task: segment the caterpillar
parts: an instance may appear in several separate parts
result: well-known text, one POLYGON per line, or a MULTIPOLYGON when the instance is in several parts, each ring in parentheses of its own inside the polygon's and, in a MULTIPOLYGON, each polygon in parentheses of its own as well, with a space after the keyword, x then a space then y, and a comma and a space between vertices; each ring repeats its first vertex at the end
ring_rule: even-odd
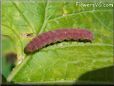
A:
POLYGON ((24 49, 24 51, 26 54, 30 54, 35 52, 44 47, 53 43, 60 42, 65 41, 63 40, 68 40, 66 41, 72 40, 80 42, 92 42, 93 38, 93 36, 92 32, 88 31, 90 30, 82 29, 74 29, 70 28, 72 29, 60 29, 51 31, 45 32, 37 36, 30 41, 24 49))

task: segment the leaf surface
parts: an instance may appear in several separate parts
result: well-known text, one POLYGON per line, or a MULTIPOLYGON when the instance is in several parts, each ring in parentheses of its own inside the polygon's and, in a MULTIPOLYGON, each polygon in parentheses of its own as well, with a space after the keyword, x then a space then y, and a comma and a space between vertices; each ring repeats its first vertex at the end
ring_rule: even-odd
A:
POLYGON ((113 12, 112 7, 105 8, 103 7, 83 7, 79 5, 76 5, 76 1, 70 2, 70 3, 66 1, 60 2, 53 2, 42 0, 41 2, 35 1, 26 2, 22 1, 11 1, 7 2, 3 1, 2 4, 2 33, 3 35, 7 35, 12 38, 15 44, 13 45, 15 46, 19 61, 21 58, 22 60, 21 64, 17 65, 13 70, 9 76, 7 80, 9 81, 20 82, 20 83, 25 82, 47 82, 54 81, 52 82, 60 81, 65 82, 78 80, 79 77, 86 72, 106 67, 112 66, 113 64, 113 12), (63 42, 49 46, 44 48, 32 55, 25 55, 23 50, 26 45, 31 39, 37 35, 48 31, 57 29, 61 29, 62 28, 86 28, 91 31, 94 35, 94 39, 92 43, 88 43, 68 42, 63 42), (27 34, 32 34, 28 37, 27 34))

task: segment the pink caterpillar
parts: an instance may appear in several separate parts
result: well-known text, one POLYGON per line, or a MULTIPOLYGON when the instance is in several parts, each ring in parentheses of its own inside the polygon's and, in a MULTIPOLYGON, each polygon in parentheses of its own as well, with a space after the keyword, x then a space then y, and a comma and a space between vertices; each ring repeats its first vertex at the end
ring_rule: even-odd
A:
POLYGON ((33 53, 42 48, 50 44, 63 41, 65 40, 69 41, 67 40, 72 40, 82 42, 91 42, 93 40, 93 36, 92 32, 89 31, 85 29, 59 29, 57 30, 56 30, 45 32, 39 35, 32 39, 33 40, 29 42, 31 43, 28 43, 24 50, 25 53, 28 54, 33 53))

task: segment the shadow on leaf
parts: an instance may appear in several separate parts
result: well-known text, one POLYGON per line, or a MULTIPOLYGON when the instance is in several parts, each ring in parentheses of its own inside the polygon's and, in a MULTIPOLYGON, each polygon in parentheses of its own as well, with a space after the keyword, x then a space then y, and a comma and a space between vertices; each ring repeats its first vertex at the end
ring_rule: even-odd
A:
POLYGON ((84 83, 102 83, 100 84, 105 83, 110 83, 114 84, 114 66, 111 66, 107 67, 95 70, 91 71, 88 72, 80 76, 76 82, 76 84, 78 84, 81 83, 79 84, 84 83), (83 81, 84 81, 85 82, 83 82, 83 81))

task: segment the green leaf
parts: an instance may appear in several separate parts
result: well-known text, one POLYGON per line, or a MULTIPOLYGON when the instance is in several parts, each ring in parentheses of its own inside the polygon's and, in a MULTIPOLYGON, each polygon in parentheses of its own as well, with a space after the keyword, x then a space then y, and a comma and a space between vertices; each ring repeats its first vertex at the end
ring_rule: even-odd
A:
MULTIPOLYGON (((0 67, 3 67, 2 68, 2 70, 1 70, 4 77, 7 78, 11 71, 11 69, 12 65, 8 63, 6 58, 6 54, 10 52, 15 52, 16 54, 15 49, 16 51, 14 44, 15 44, 12 38, 7 35, 3 35, 2 38, 2 57, 0 59, 0 64, 2 64, 0 67)), ((0 68, 0 69, 1 69, 1 68, 0 68)))
MULTIPOLYGON (((18 57, 18 61, 17 66, 13 69, 11 73, 6 80, 11 81, 18 83, 29 82, 59 82, 57 81, 63 82, 67 82, 72 81, 70 82, 78 81, 80 77, 81 76, 86 73, 90 71, 92 71, 106 67, 109 67, 113 65, 113 11, 112 7, 83 7, 79 5, 76 5, 76 1, 70 2, 66 1, 58 2, 53 2, 45 0, 40 1, 42 2, 36 1, 30 1, 26 2, 22 1, 8 1, 10 2, 4 1, 2 3, 2 33, 3 35, 7 35, 12 38, 15 44, 13 45, 15 46, 18 57), (61 29, 62 28, 86 28, 91 31, 94 35, 94 39, 92 43, 88 43, 68 42, 64 42, 52 45, 49 46, 44 48, 32 55, 25 55, 23 50, 26 45, 31 39, 37 35, 48 31, 57 29, 61 29), (31 34, 31 36, 27 36, 27 34, 31 34)), ((102 78, 101 82, 112 82, 108 78, 104 81, 102 78)), ((98 76, 96 79, 90 80, 88 81, 98 81, 98 76)))

